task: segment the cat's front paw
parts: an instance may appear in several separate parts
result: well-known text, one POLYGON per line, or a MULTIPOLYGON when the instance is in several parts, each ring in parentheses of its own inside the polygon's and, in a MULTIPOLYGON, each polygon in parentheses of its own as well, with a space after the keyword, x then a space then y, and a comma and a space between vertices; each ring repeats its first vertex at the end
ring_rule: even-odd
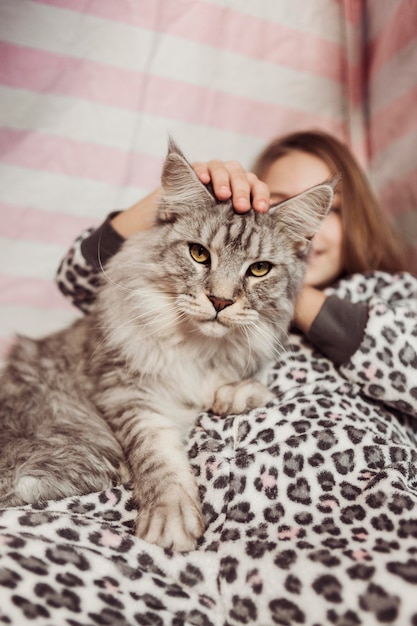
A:
POLYGON ((192 496, 180 485, 171 485, 159 500, 148 508, 142 508, 139 512, 136 522, 135 531, 136 536, 151 543, 180 552, 194 550, 197 539, 204 533, 204 524, 201 511, 201 505, 198 497, 192 496))
POLYGON ((216 392, 212 408, 213 412, 219 415, 241 414, 248 410, 266 405, 275 399, 275 394, 264 385, 253 378, 238 382, 225 385, 219 388, 216 392))

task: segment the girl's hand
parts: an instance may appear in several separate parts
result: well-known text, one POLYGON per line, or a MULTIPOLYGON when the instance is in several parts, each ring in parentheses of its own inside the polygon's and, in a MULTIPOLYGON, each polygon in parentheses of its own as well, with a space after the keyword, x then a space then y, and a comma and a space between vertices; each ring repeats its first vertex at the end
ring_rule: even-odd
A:
MULTIPOLYGON (((246 213, 253 206, 254 210, 263 213, 269 209, 270 197, 269 189, 266 184, 259 180, 255 174, 248 172, 236 161, 225 162, 218 160, 212 160, 207 163, 203 162, 195 162, 192 167, 203 184, 211 182, 216 197, 220 200, 227 200, 231 197, 235 210, 239 213, 246 213)), ((157 205, 160 194, 160 188, 153 192, 126 210, 120 213, 112 219, 112 227, 125 239, 137 232, 146 230, 154 225, 157 211, 157 205)))
POLYGON ((196 162, 192 164, 194 170, 202 183, 206 184, 211 182, 216 197, 220 200, 227 200, 232 197, 233 206, 238 213, 245 213, 252 207, 257 211, 261 213, 267 212, 270 204, 270 195, 268 186, 264 183, 254 174, 245 170, 242 165, 235 161, 224 162, 219 160, 212 160, 206 163, 204 162, 196 162))

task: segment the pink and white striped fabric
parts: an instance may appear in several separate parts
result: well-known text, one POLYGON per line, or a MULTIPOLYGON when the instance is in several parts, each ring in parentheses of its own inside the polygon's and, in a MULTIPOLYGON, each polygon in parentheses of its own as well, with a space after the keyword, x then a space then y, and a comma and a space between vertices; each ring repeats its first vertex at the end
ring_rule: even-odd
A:
POLYGON ((76 235, 85 227, 100 222, 109 211, 127 206, 156 186, 170 133, 190 159, 237 159, 249 166, 258 151, 274 136, 295 129, 322 128, 349 143, 371 176, 385 208, 417 242, 417 115, 417 3, 412 0, 244 0, 121 0, 0 0, 0 212, 0 352, 4 350, 14 332, 38 336, 61 326, 77 315, 54 287, 55 268, 76 235))

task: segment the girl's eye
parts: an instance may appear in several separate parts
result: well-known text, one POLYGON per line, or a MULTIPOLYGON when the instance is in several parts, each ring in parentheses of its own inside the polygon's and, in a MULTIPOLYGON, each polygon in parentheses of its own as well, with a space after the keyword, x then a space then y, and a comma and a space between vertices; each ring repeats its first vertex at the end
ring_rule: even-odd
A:
POLYGON ((269 273, 271 269, 272 265, 268 262, 263 262, 262 261, 251 264, 248 269, 247 274, 256 277, 262 277, 269 273))
POLYGON ((336 206, 332 206, 329 211, 329 213, 338 214, 342 213, 340 207, 336 206))
POLYGON ((198 263, 204 264, 208 264, 210 261, 210 253, 206 248, 201 245, 196 243, 192 243, 189 247, 191 257, 198 263))

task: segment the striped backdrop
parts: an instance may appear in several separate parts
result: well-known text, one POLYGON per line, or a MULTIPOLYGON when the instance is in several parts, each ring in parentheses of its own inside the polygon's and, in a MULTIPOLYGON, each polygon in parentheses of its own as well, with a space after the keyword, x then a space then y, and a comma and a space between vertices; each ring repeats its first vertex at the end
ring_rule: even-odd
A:
POLYGON ((417 1, 409 0, 0 0, 0 359, 14 331, 37 337, 60 327, 78 315, 58 292, 53 280, 57 265, 74 238, 84 227, 100 222, 109 211, 128 206, 156 186, 170 133, 190 159, 238 159, 247 167, 264 144, 279 133, 316 127, 332 132, 349 144, 368 171, 386 210, 417 242, 417 1))

